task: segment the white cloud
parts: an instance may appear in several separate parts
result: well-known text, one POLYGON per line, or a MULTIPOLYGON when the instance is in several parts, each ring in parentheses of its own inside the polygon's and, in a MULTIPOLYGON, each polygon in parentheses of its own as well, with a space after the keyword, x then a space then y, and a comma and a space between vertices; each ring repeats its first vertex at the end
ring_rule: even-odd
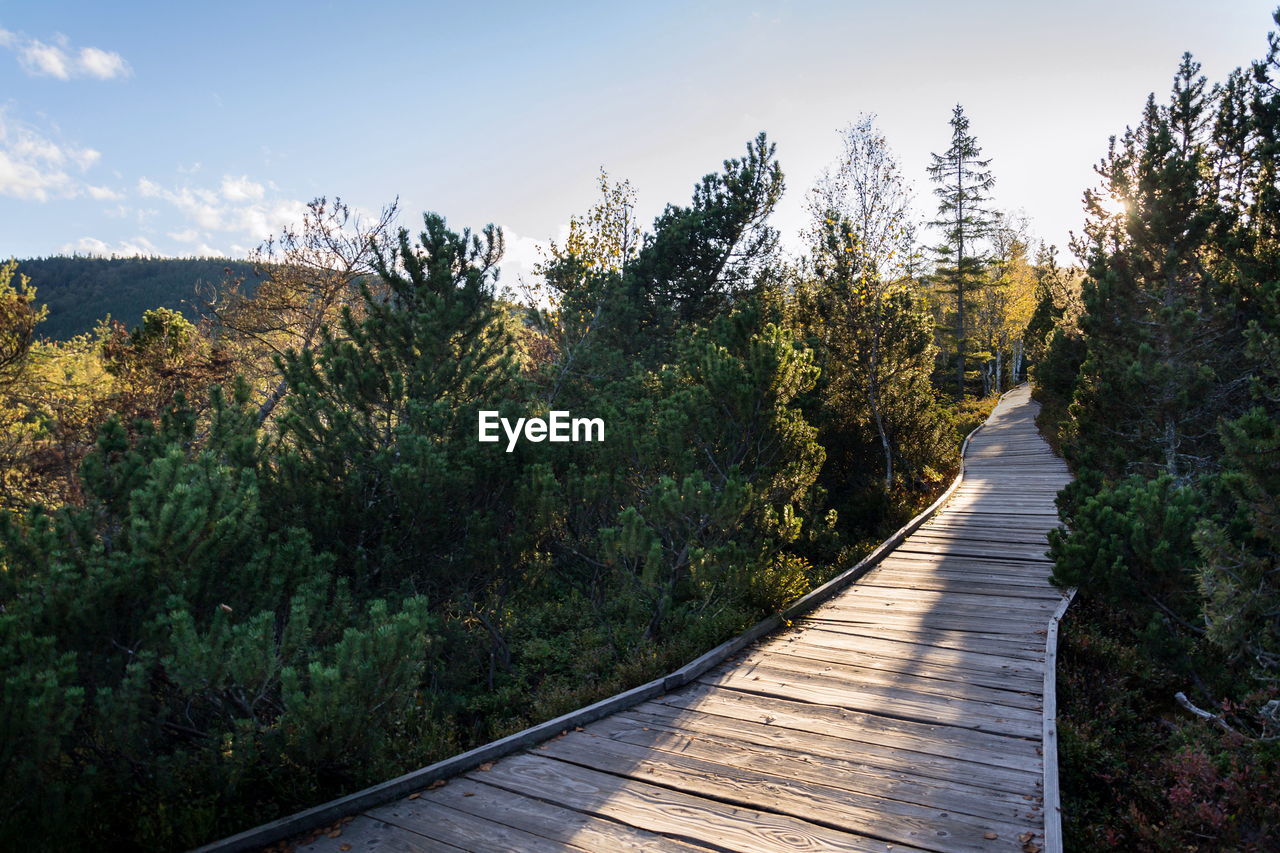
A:
POLYGON ((80 49, 79 56, 79 66, 88 75, 102 80, 128 76, 130 72, 129 65, 120 54, 91 47, 80 49))
POLYGON ((227 176, 222 179, 221 190, 223 197, 230 201, 243 201, 261 199, 264 195, 264 185, 249 180, 247 176, 242 176, 238 179, 227 176))
POLYGON ((75 51, 64 36, 58 36, 53 45, 15 32, 0 29, 0 46, 15 51, 20 65, 31 76, 47 76, 62 80, 85 77, 89 77, 104 80, 131 76, 132 70, 127 61, 118 53, 95 47, 85 47, 75 51))
POLYGON ((63 49, 32 39, 17 50, 20 64, 27 73, 36 76, 50 76, 63 80, 69 80, 72 72, 72 62, 63 49))
POLYGON ((171 188, 145 177, 139 179, 136 190, 140 196, 166 201, 186 217, 185 227, 177 227, 167 235, 177 242, 192 243, 203 241, 199 253, 203 254, 208 245, 209 235, 221 232, 235 238, 235 246, 245 243, 256 244, 278 233, 285 227, 300 223, 307 205, 297 200, 267 197, 264 185, 245 176, 236 178, 228 176, 221 181, 217 190, 201 187, 186 186, 171 188))
POLYGON ((68 149, 65 153, 79 166, 82 171, 86 170, 99 160, 101 156, 100 152, 93 149, 85 148, 81 149, 68 149))
POLYGON ((100 239, 89 237, 82 237, 77 241, 65 243, 56 249, 57 254, 69 254, 74 253, 104 257, 118 256, 157 255, 162 254, 158 247, 145 237, 137 237, 132 240, 125 240, 115 244, 110 244, 100 239))
POLYGON ((504 244, 504 252, 501 264, 504 272, 504 279, 517 275, 529 275, 534 267, 544 257, 543 253, 549 248, 549 242, 519 235, 511 229, 503 228, 504 244))
POLYGON ((102 188, 88 188, 68 172, 72 167, 84 172, 100 159, 101 154, 93 149, 55 142, 27 124, 10 120, 0 108, 0 194, 25 200, 46 201, 52 198, 71 198, 87 191, 96 198, 95 189, 100 192, 102 188))
POLYGON ((144 235, 132 238, 113 243, 92 237, 84 237, 57 247, 55 252, 59 254, 69 254, 73 253, 102 257, 161 256, 166 257, 225 257, 227 253, 208 244, 202 242, 192 249, 178 252, 164 252, 144 235))
POLYGON ((91 197, 96 200, 103 200, 107 201, 118 200, 122 198, 122 194, 114 190, 107 187, 91 185, 86 185, 86 190, 91 197))

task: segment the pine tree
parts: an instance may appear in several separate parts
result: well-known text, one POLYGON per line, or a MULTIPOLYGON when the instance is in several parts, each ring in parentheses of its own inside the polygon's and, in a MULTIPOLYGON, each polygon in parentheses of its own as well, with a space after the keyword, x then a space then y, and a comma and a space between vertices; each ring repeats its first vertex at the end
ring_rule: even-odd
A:
POLYGON ((689 207, 668 205, 625 274, 626 287, 639 312, 639 331, 669 337, 675 326, 705 322, 730 308, 734 302, 753 291, 758 273, 775 251, 779 235, 766 222, 784 190, 783 174, 776 158, 776 147, 761 133, 747 145, 746 156, 724 161, 723 174, 707 174, 696 187, 689 207))
POLYGON ((339 334, 323 329, 319 350, 287 353, 281 365, 289 390, 279 421, 281 501, 324 547, 342 556, 344 567, 363 589, 410 583, 434 593, 461 587, 478 588, 486 577, 509 568, 503 547, 519 548, 518 537, 499 536, 500 525, 509 524, 514 458, 474 439, 479 410, 511 408, 518 371, 512 336, 493 294, 496 265, 502 254, 502 233, 491 225, 479 234, 453 232, 439 215, 427 214, 416 245, 402 228, 394 254, 380 255, 374 263, 386 296, 365 290, 362 320, 345 311, 339 334))
POLYGON ((1239 333, 1212 262, 1211 227, 1217 215, 1216 201, 1205 178, 1210 105, 1198 64, 1185 55, 1175 77, 1173 96, 1166 107, 1149 100, 1140 126, 1126 133, 1098 169, 1107 183, 1103 191, 1086 194, 1092 211, 1086 230, 1090 242, 1081 323, 1089 344, 1075 396, 1076 432, 1070 447, 1073 461, 1114 478, 1133 471, 1153 474, 1161 470, 1180 481, 1208 469, 1216 447, 1215 421, 1221 412, 1233 408, 1242 391, 1233 350, 1238 349, 1239 333), (1111 213, 1101 201, 1106 195, 1125 201, 1126 213, 1111 213))
POLYGON ((956 312, 954 334, 956 341, 957 375, 957 397, 964 398, 968 325, 965 317, 969 294, 982 273, 984 258, 978 247, 992 224, 992 213, 986 206, 995 180, 989 168, 990 159, 981 159, 981 148, 969 131, 969 122, 961 105, 956 105, 950 123, 952 130, 951 147, 943 154, 932 154, 932 165, 927 169, 931 178, 938 185, 933 192, 939 199, 938 218, 930 224, 943 230, 944 242, 937 250, 944 264, 939 274, 948 288, 947 292, 955 298, 956 312))

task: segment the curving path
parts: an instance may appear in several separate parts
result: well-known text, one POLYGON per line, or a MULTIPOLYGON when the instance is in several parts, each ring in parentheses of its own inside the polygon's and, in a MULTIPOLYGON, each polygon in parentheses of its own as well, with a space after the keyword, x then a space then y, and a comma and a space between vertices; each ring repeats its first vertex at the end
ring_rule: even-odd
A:
POLYGON ((1035 405, 1025 386, 1007 394, 968 446, 964 477, 945 506, 857 582, 812 611, 680 688, 621 711, 387 805, 368 809, 340 827, 341 833, 297 848, 308 851, 692 851, 1033 851, 1058 849, 1055 814, 1046 822, 1045 803, 1056 806, 1056 748, 1053 725, 1051 642, 1068 599, 1047 582, 1046 532, 1057 524, 1054 496, 1070 477, 1034 428, 1035 405))

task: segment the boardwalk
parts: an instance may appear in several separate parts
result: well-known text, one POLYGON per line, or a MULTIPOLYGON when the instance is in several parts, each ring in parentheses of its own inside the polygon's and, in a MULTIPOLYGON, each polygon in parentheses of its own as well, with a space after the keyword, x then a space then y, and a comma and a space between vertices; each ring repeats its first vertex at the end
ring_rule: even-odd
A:
POLYGON ((331 838, 298 849, 310 851, 693 851, 1033 851, 1045 845, 1044 784, 1045 721, 1046 633, 1064 597, 1047 582, 1046 531, 1057 523, 1052 499, 1069 475, 1035 431, 1033 404, 1024 387, 1007 395, 967 449, 965 478, 946 506, 862 579, 800 620, 706 673, 693 684, 563 734, 529 751, 503 758, 408 798, 363 812, 331 838))

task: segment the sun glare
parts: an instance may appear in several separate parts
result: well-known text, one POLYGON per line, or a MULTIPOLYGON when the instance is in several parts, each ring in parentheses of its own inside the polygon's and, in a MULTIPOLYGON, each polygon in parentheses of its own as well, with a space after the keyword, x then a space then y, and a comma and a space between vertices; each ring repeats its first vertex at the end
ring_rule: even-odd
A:
POLYGON ((1126 200, 1109 193, 1096 195, 1097 201, 1102 210, 1110 216, 1116 217, 1125 215, 1128 210, 1128 204, 1126 200))

